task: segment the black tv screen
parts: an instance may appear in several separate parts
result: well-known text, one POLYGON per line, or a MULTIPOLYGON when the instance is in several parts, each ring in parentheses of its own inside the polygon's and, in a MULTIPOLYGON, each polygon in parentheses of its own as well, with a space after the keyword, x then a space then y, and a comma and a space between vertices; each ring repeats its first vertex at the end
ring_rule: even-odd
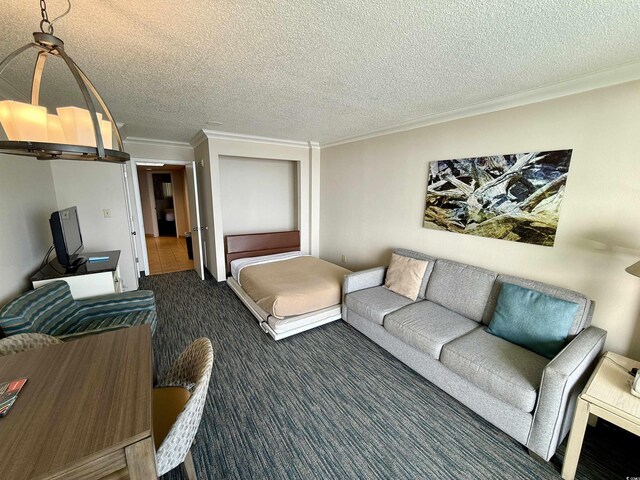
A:
POLYGON ((83 258, 77 255, 83 250, 83 243, 76 206, 69 208, 52 213, 50 223, 53 240, 57 258, 59 263, 67 268, 77 266, 82 263, 83 258))

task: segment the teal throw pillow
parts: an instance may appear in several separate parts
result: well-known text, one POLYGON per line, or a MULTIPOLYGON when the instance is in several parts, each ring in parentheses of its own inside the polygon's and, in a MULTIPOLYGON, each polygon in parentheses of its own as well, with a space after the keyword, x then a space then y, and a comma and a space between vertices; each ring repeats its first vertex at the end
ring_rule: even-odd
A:
POLYGON ((540 292, 504 282, 501 288, 496 307, 488 329, 489 333, 521 346, 548 358, 553 358, 561 351, 565 344, 568 333, 580 305, 553 297, 540 292))

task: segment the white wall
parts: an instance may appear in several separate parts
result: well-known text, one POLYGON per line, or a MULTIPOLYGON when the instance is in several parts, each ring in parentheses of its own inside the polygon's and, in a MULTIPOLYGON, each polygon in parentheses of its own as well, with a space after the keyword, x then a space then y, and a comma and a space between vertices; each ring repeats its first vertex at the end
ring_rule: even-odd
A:
POLYGON ((58 209, 50 163, 41 161, 34 158, 5 155, 0 156, 0 306, 31 287, 30 276, 37 270, 47 250, 53 242, 48 221, 50 214, 58 209))
POLYGON ((223 218, 223 231, 225 235, 232 234, 255 233, 291 230, 297 229, 297 177, 296 162, 222 156, 220 161, 221 203, 223 218))
POLYGON ((56 160, 51 165, 59 209, 77 205, 85 252, 121 250, 119 265, 124 290, 135 290, 138 286, 128 224, 121 165, 97 162, 88 162, 56 160), (103 209, 111 209, 111 218, 104 218, 103 209))
MULTIPOLYGON (((31 287, 29 277, 37 270, 44 255, 52 242, 48 219, 53 211, 73 205, 78 206, 86 251, 109 250, 122 250, 120 265, 124 289, 129 290, 137 288, 137 280, 126 215, 125 197, 120 165, 104 163, 61 161, 42 162, 32 158, 0 155, 0 201, 4 208, 0 209, 0 299, 0 305, 31 287), (112 218, 103 218, 102 208, 111 208, 112 218)), ((137 141, 125 141, 126 150, 134 157, 142 158, 193 161, 193 149, 189 144, 137 141)), ((132 207, 135 211, 136 206, 132 195, 132 207)))
POLYGON ((441 257, 469 263, 497 271, 548 282, 584 293, 596 301, 594 324, 608 330, 607 348, 640 359, 640 279, 627 274, 623 269, 640 258, 640 81, 622 85, 517 108, 322 149, 320 250, 322 258, 339 263, 341 254, 347 257, 347 267, 358 269, 388 262, 392 247, 406 247, 441 257), (554 248, 437 231, 422 228, 428 161, 565 148, 573 148, 573 155, 554 248))

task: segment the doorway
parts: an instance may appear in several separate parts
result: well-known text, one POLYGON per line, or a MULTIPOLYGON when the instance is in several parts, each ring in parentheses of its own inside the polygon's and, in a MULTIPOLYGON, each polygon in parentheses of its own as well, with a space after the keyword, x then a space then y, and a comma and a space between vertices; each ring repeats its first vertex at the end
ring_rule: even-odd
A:
POLYGON ((144 222, 144 235, 146 251, 148 262, 148 275, 154 275, 194 269, 193 256, 189 251, 187 243, 190 242, 189 199, 185 165, 138 166, 136 170, 138 179, 138 187, 140 191, 140 200, 144 222))
POLYGON ((155 219, 157 223, 158 235, 162 237, 179 237, 176 225, 172 175, 171 173, 155 173, 151 172, 154 200, 154 207, 155 219))

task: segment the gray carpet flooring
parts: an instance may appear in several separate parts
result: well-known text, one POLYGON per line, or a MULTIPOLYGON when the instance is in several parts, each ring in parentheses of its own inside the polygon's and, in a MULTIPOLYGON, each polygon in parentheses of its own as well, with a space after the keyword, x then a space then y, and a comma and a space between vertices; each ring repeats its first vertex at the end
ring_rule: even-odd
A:
MULTIPOLYGON (((201 282, 193 272, 181 272, 143 278, 140 287, 155 291, 160 319, 154 342, 154 354, 159 377, 189 342, 204 335, 212 340, 215 354, 214 367, 203 419, 192 453, 199 478, 218 479, 537 479, 558 478, 566 441, 549 464, 532 459, 521 445, 415 373, 341 320, 277 342, 261 331, 253 317, 227 286, 209 279, 201 282)), ((596 428, 588 428, 577 475, 581 479, 614 479, 640 475, 639 438, 602 421, 596 428)), ((186 479, 180 467, 162 477, 166 480, 186 479)))

